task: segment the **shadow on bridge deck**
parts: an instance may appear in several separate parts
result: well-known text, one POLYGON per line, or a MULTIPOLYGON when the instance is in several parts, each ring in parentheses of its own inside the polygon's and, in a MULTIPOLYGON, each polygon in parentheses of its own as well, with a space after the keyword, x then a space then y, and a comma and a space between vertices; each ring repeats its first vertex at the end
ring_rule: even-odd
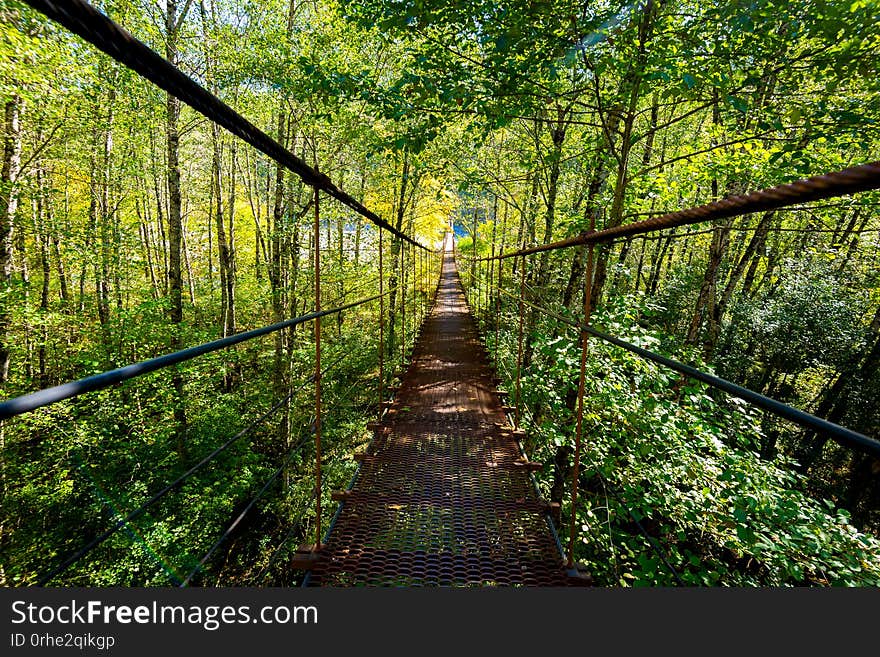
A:
POLYGON ((424 322, 397 397, 384 415, 371 451, 362 461, 358 479, 346 498, 321 557, 307 579, 308 585, 341 586, 464 586, 497 585, 555 586, 568 584, 563 561, 544 506, 533 487, 515 438, 505 429, 506 419, 490 367, 461 287, 455 262, 447 246, 435 307, 424 322))

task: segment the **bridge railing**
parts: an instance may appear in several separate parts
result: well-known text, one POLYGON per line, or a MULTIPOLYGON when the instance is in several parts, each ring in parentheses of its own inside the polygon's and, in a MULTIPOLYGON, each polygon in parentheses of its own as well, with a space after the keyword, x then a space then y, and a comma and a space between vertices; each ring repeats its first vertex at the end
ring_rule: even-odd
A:
MULTIPOLYGON (((440 278, 440 252, 425 245, 390 224, 336 185, 330 178, 295 155, 90 4, 80 0, 24 0, 27 4, 76 34, 247 143, 299 177, 314 192, 313 251, 314 310, 310 313, 166 354, 0 402, 0 423, 40 408, 123 383, 146 374, 176 366, 196 358, 306 323, 313 324, 314 370, 262 415, 189 467, 186 471, 148 496, 146 500, 129 513, 117 514, 117 520, 100 534, 84 542, 80 548, 62 557, 37 580, 39 585, 48 584, 91 551, 138 518, 237 443, 253 433, 256 428, 287 405, 293 396, 311 385, 315 399, 310 435, 302 438, 287 451, 277 469, 236 516, 192 570, 177 583, 186 587, 202 569, 210 558, 285 471, 292 458, 308 443, 314 448, 314 548, 320 549, 323 533, 322 512, 322 377, 349 354, 344 352, 329 365, 322 364, 322 318, 371 305, 378 305, 377 338, 378 376, 376 382, 378 408, 382 408, 391 368, 405 366, 408 348, 431 301, 431 281, 440 278), (320 202, 322 193, 347 207, 377 227, 378 291, 368 297, 322 309, 321 270, 320 202), (400 339, 393 346, 399 353, 386 353, 386 317, 391 316, 387 301, 390 295, 399 314, 400 339), (396 262, 390 267, 385 264, 386 232, 394 243, 389 245, 396 262), (397 283, 391 288, 386 285, 386 276, 397 283)), ((288 535, 272 556, 273 561, 292 534, 288 535)))
MULTIPOLYGON (((589 337, 597 338, 746 402, 771 414, 799 425, 849 448, 880 458, 880 441, 811 414, 717 376, 601 331, 589 322, 593 308, 592 289, 595 246, 664 229, 789 207, 812 201, 845 196, 880 188, 880 162, 871 162, 839 171, 737 196, 636 222, 596 231, 594 225, 583 233, 558 241, 541 245, 523 245, 518 249, 496 253, 493 242, 491 255, 483 257, 458 253, 469 265, 462 268, 471 306, 478 316, 495 315, 494 331, 495 360, 498 364, 499 318, 502 297, 509 297, 517 306, 517 351, 514 381, 514 424, 518 429, 524 410, 521 385, 524 348, 524 319, 527 307, 579 330, 580 338, 580 363, 578 381, 574 453, 570 489, 570 506, 567 557, 568 568, 574 568, 574 553, 579 471, 582 453, 585 382, 589 337), (526 299, 526 258, 535 254, 574 247, 587 246, 587 257, 583 280, 583 303, 581 320, 576 320, 526 299), (506 259, 519 259, 519 292, 515 294, 502 288, 503 264, 506 259)), ((682 582, 673 569, 676 580, 682 582)))

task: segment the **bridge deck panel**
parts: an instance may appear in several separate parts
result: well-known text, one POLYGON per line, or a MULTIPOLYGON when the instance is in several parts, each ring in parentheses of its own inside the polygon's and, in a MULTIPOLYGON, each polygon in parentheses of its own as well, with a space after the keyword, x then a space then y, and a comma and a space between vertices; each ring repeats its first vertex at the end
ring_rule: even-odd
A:
POLYGON ((310 574, 310 585, 345 586, 384 586, 566 585, 563 562, 542 505, 534 491, 527 471, 515 465, 522 458, 516 441, 497 428, 506 418, 459 280, 452 253, 446 252, 435 307, 426 319, 395 402, 382 420, 391 431, 376 440, 372 453, 362 460, 359 476, 343 506, 318 565, 310 574))

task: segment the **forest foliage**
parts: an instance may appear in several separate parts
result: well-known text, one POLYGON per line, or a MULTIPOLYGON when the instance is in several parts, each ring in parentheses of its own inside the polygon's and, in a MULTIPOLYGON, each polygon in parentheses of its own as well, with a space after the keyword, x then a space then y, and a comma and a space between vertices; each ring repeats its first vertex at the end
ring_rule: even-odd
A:
MULTIPOLYGON (((96 6, 401 231, 434 248, 454 217, 464 282, 505 378, 512 382, 517 370, 517 305, 497 290, 498 266, 474 266, 465 259, 547 242, 874 160, 880 146, 880 4, 875 0, 643 0, 636 2, 378 0, 109 0, 96 6)), ((378 289, 377 231, 341 205, 322 200, 319 244, 312 239, 313 195, 298 178, 16 0, 0 0, 0 97, 4 110, 0 222, 0 389, 6 398, 308 312, 314 307, 313 248, 322 251, 324 307, 373 295, 378 289)), ((538 481, 548 499, 562 502, 562 520, 577 514, 579 556, 602 585, 765 584, 877 585, 880 581, 880 490, 878 461, 780 421, 598 341, 591 341, 580 504, 568 507, 579 352, 572 329, 531 309, 524 318, 523 393, 530 456, 546 465, 538 481)), ((204 469, 61 576, 54 583, 164 585, 181 581, 292 452, 275 487, 203 566, 202 584, 289 584, 295 578, 281 563, 314 529, 309 440, 312 421, 313 330, 307 325, 2 423, 0 582, 31 585, 52 566, 290 394, 290 402, 204 469)), ((682 360, 870 436, 880 434, 880 195, 875 192, 623 240, 596 250, 592 322, 612 334, 682 360)), ((350 453, 368 439, 363 423, 376 412, 378 302, 324 320, 329 480, 342 487, 355 468, 350 453)), ((580 316, 586 251, 581 247, 503 262, 501 288, 516 296, 524 265, 526 299, 571 317, 580 316)), ((413 278, 412 252, 384 236, 385 285, 408 290, 387 296, 386 375, 401 358, 401 341, 430 300, 436 267, 413 278)))

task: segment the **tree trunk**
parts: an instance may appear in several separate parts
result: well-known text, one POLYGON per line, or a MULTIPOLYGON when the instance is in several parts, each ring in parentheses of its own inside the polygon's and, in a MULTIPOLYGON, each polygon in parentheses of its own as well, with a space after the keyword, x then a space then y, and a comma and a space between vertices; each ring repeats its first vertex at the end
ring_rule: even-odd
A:
MULTIPOLYGON (((871 219, 871 214, 867 212, 855 231, 851 229, 845 231, 841 238, 841 242, 846 243, 849 239, 849 245, 843 258, 841 258, 837 269, 838 274, 843 273, 857 251, 860 240, 860 233, 864 230, 871 219)), ((854 213, 854 221, 859 213, 858 208, 854 213)))
MULTIPOLYGON (((621 83, 620 100, 616 109, 612 109, 606 129, 606 139, 609 150, 614 151, 616 145, 611 142, 611 138, 621 124, 617 162, 617 169, 611 206, 607 220, 603 228, 610 228, 618 226, 622 223, 624 206, 628 181, 628 167, 633 144, 632 139, 642 84, 642 75, 647 55, 647 44, 652 35, 655 15, 658 3, 650 0, 643 11, 639 22, 637 51, 621 83)), ((594 275, 591 295, 593 308, 597 307, 602 297, 608 274, 608 262, 611 252, 611 245, 601 245, 596 252, 594 275)))
POLYGON ((59 281, 59 296, 66 313, 68 311, 68 305, 70 301, 70 296, 65 266, 60 247, 60 241, 57 228, 53 227, 51 231, 51 238, 52 254, 55 260, 57 274, 59 281))
MULTIPOLYGON (((216 124, 212 124, 212 142, 213 146, 212 167, 212 184, 214 203, 214 214, 218 251, 218 258, 221 294, 220 326, 223 337, 231 335, 236 332, 235 319, 235 276, 233 256, 233 239, 231 222, 234 212, 234 207, 230 207, 230 230, 227 234, 224 210, 222 180, 222 149, 220 129, 216 124)), ((234 202, 234 180, 230 178, 230 199, 234 202)), ((233 177, 235 163, 233 162, 230 171, 233 177)))
MULTIPOLYGON (((862 379, 876 373, 880 367, 880 308, 878 308, 871 322, 869 339, 866 343, 866 349, 856 354, 839 372, 832 386, 826 389, 813 414, 839 424, 849 409, 850 391, 859 388, 862 379)), ((798 443, 802 446, 795 454, 801 469, 804 473, 818 460, 828 440, 826 436, 807 431, 798 443)))
MULTIPOLYGON (((601 155, 597 160, 588 188, 586 203, 584 210, 585 225, 589 225, 591 220, 598 220, 599 209, 596 205, 596 199, 604 183, 606 175, 601 155)), ((569 309, 573 301, 575 291, 583 288, 581 281, 584 269, 584 258, 587 247, 582 245, 575 248, 572 257, 568 281, 563 296, 563 305, 569 309)))
POLYGON ((40 384, 41 389, 49 386, 49 377, 47 365, 47 349, 48 333, 47 324, 49 308, 49 303, 51 268, 49 253, 49 240, 47 226, 51 223, 49 219, 48 198, 48 192, 45 188, 43 171, 38 170, 36 178, 37 184, 37 192, 35 200, 34 225, 35 238, 38 244, 41 271, 40 318, 40 336, 38 350, 38 364, 40 384))
MULTIPOLYGON (((397 316, 396 306, 398 293, 400 261, 401 255, 401 241, 395 238, 390 240, 391 244, 391 261, 389 265, 389 302, 388 339, 386 353, 390 355, 395 353, 395 324, 397 316)), ((394 226, 398 231, 402 230, 403 222, 406 210, 406 194, 410 179, 410 166, 408 150, 404 148, 399 191, 395 201, 395 222, 394 226)))
POLYGON ((95 190, 101 190, 95 193, 97 200, 97 215, 99 243, 99 260, 95 265, 95 284, 97 309, 103 331, 108 358, 107 367, 111 368, 115 366, 110 338, 108 323, 110 315, 110 298, 112 293, 110 286, 113 246, 111 232, 114 212, 112 208, 111 191, 113 138, 115 93, 112 88, 108 92, 107 97, 96 104, 96 115, 106 108, 106 115, 101 117, 103 127, 100 137, 101 150, 100 169, 97 173, 95 190))
MULTIPOLYGON (((25 232, 20 224, 15 233, 15 255, 21 283, 21 305, 30 315, 30 273, 25 240, 25 232)), ((33 352, 32 325, 30 320, 26 319, 23 326, 24 330, 24 345, 25 349, 24 368, 25 378, 29 380, 33 378, 33 352)))
MULTIPOLYGON (((704 318, 710 320, 716 304, 716 289, 719 270, 727 247, 732 220, 722 220, 715 223, 714 231, 707 264, 694 310, 687 333, 685 343, 689 345, 697 344, 704 318)), ((707 339, 706 345, 707 351, 709 343, 707 339)))
MULTIPOLYGON (((286 304, 285 294, 284 267, 287 261, 286 252, 286 227, 284 219, 285 211, 285 170, 279 163, 275 168, 275 182, 273 211, 272 215, 273 223, 269 241, 271 252, 269 272, 273 321, 278 322, 283 321, 286 304)), ((285 364, 285 334, 282 330, 274 333, 274 353, 273 380, 276 398, 283 398, 287 393, 287 368, 285 364)), ((279 451, 286 449, 289 439, 290 428, 289 415, 286 409, 282 414, 279 424, 277 438, 279 451)), ((277 141, 283 145, 286 140, 285 113, 279 109, 276 119, 277 141)))
MULTIPOLYGON (((183 234, 179 155, 179 131, 180 101, 171 94, 166 94, 167 117, 166 122, 168 208, 168 282, 170 302, 170 317, 172 325, 171 350, 180 350, 182 343, 181 331, 183 318, 183 287, 181 263, 183 234)), ((187 428, 183 376, 179 370, 175 370, 172 379, 175 392, 174 415, 176 426, 176 449, 181 461, 187 457, 185 439, 187 428)), ((179 28, 185 15, 178 16, 178 0, 166 0, 166 59, 173 65, 177 66, 179 28)))
MULTIPOLYGON (((359 267, 362 235, 363 218, 359 215, 355 219, 356 223, 353 262, 355 271, 357 271, 359 267)), ((364 163, 360 183, 360 190, 359 199, 363 200, 365 192, 367 174, 366 173, 366 163, 364 163)))
POLYGON ((734 291, 749 264, 753 261, 755 255, 764 243, 775 212, 771 211, 764 213, 744 252, 738 260, 719 298, 715 304, 711 314, 706 346, 707 360, 711 357, 720 336, 720 329, 722 320, 729 305, 734 291))
MULTIPOLYGON (((566 128, 568 116, 568 110, 557 106, 557 115, 555 124, 550 128, 551 141, 553 145, 550 155, 550 170, 548 179, 546 201, 546 210, 544 220, 544 232, 542 244, 546 244, 551 241, 554 227, 558 192, 562 151, 566 135, 566 128)), ((547 284, 547 271, 549 259, 549 251, 543 251, 539 257, 539 265, 537 275, 537 285, 540 289, 547 284)))
POLYGON ((154 300, 159 298, 159 294, 154 265, 150 235, 150 230, 146 211, 146 202, 143 209, 140 201, 136 200, 135 205, 136 214, 139 221, 139 234, 144 254, 145 265, 144 270, 145 277, 150 286, 151 292, 151 296, 154 300))
MULTIPOLYGON (((185 266, 187 286, 187 290, 189 295, 189 299, 191 306, 195 306, 195 292, 190 255, 187 237, 187 225, 184 223, 181 230, 183 261, 185 266)), ((189 213, 184 212, 184 216, 189 213)))
POLYGON ((21 153, 20 115, 22 102, 19 96, 14 96, 5 103, 4 112, 3 160, 0 172, 0 302, 0 369, 0 385, 8 380, 10 364, 11 322, 11 294, 12 290, 14 221, 17 210, 18 200, 16 184, 19 173, 21 153))

